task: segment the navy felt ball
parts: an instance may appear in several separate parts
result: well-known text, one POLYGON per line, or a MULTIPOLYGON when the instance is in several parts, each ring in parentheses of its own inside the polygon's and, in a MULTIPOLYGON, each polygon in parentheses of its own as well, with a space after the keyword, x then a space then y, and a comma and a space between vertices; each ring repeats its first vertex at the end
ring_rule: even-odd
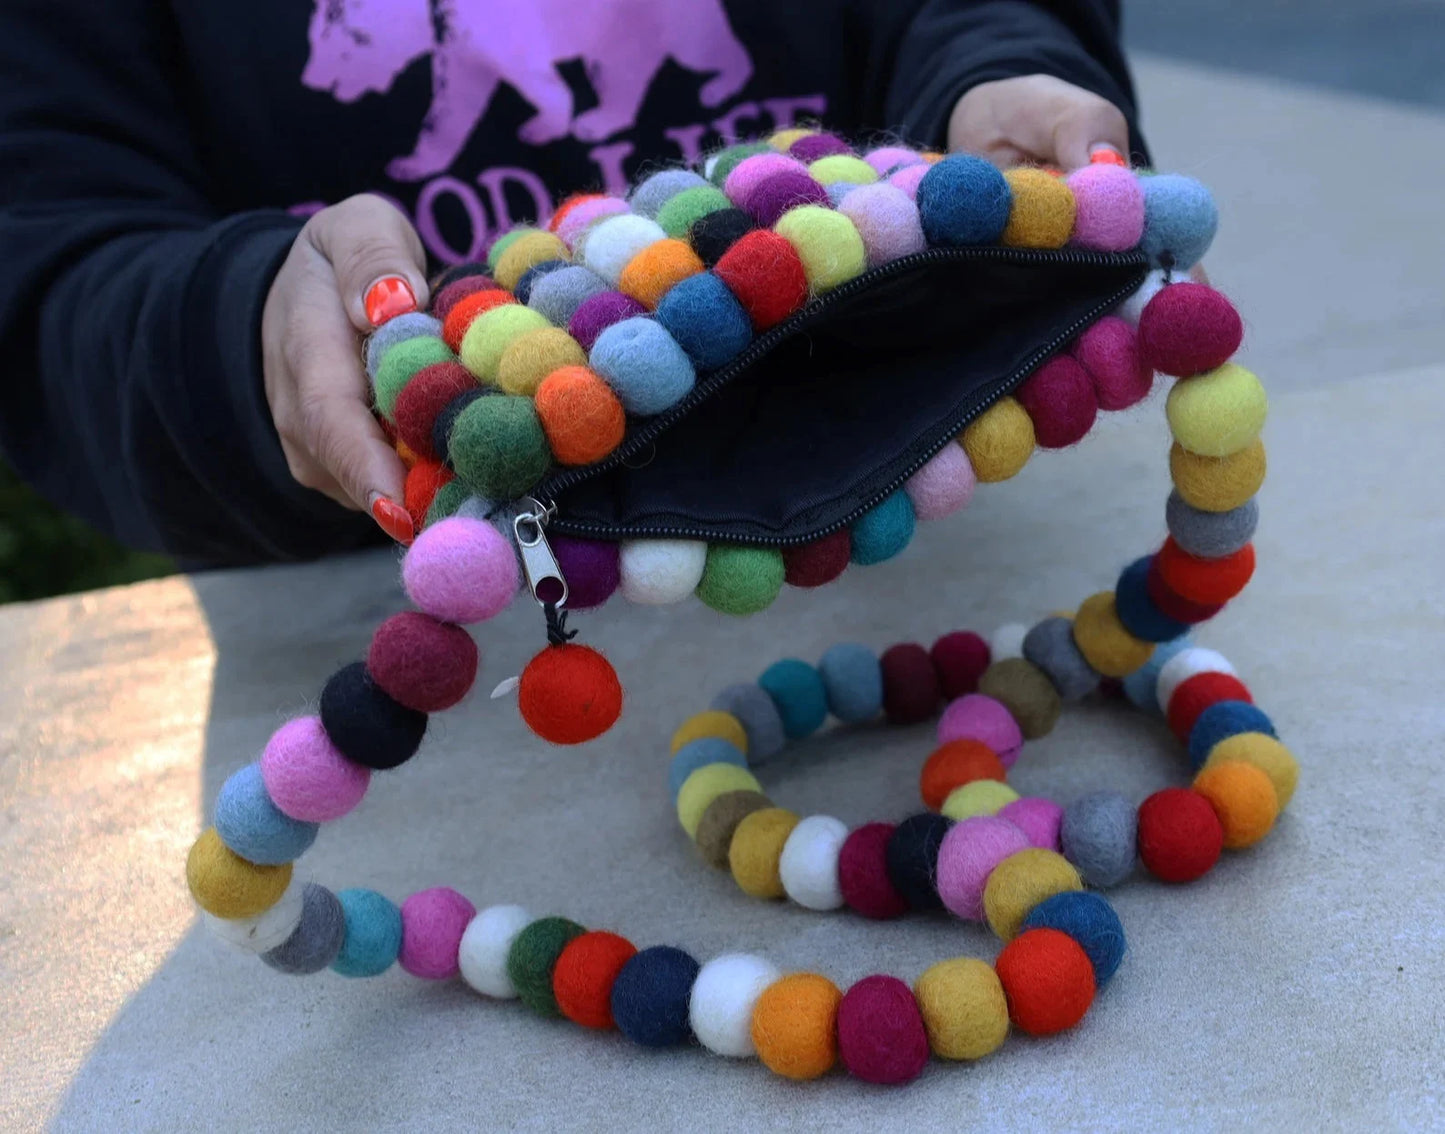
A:
POLYGON ((1220 701, 1209 706, 1197 718, 1188 738, 1188 755, 1195 770, 1202 767, 1215 745, 1232 736, 1247 733, 1261 733, 1278 738, 1271 719, 1255 705, 1242 701, 1220 701))
POLYGON ((689 1014, 691 990, 700 968, 698 962, 684 951, 670 946, 655 946, 641 950, 626 962, 613 984, 610 1001, 613 1019, 620 1032, 635 1043, 651 1047, 663 1047, 684 1043, 690 1038, 689 1014))
POLYGON ((1008 223, 1012 202, 1011 190, 1001 171, 985 159, 965 154, 954 154, 934 164, 919 182, 916 198, 924 234, 931 245, 953 247, 994 243, 999 239, 1008 223))
POLYGON ((709 271, 682 280, 667 291, 656 309, 656 318, 670 333, 700 370, 712 370, 722 367, 747 347, 752 338, 752 324, 744 308, 723 281, 709 271))
POLYGON ((936 886, 938 854, 943 840, 952 826, 952 820, 939 814, 929 812, 914 815, 900 822, 890 836, 885 848, 885 864, 888 877, 897 891, 913 909, 926 910, 941 909, 943 905, 936 886))
POLYGON ((828 710, 826 690, 822 677, 814 667, 796 659, 783 659, 770 666, 759 678, 758 685, 768 693, 775 703, 787 735, 795 739, 809 735, 824 724, 828 710))
POLYGON ((1172 641, 1188 632, 1190 626, 1169 617, 1159 610, 1149 594, 1147 583, 1153 556, 1147 556, 1133 562, 1121 575, 1116 586, 1115 597, 1116 612, 1120 621, 1128 632, 1142 641, 1157 642, 1172 641))
POLYGON ((281 812, 270 799, 264 784, 259 763, 251 763, 233 774, 222 787, 215 806, 214 826, 224 844, 243 859, 259 865, 277 865, 294 861, 312 845, 319 830, 318 824, 296 820, 281 812))
POLYGON ((1039 928, 1055 929, 1066 934, 1077 942, 1089 958, 1094 969, 1096 986, 1102 987, 1116 972, 1126 952, 1126 939, 1121 922, 1110 904, 1099 895, 1085 891, 1068 891, 1045 899, 1028 912, 1022 923, 1022 931, 1039 928))

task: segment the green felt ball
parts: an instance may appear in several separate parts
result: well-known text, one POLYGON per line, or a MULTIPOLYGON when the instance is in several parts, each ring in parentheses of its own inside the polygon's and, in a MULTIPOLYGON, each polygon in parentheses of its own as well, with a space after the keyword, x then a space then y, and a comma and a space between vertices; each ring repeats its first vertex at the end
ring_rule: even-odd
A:
POLYGON ((521 396, 494 395, 476 399, 457 416, 448 438, 448 454, 459 479, 478 495, 492 500, 511 501, 532 489, 551 467, 551 455, 542 426, 531 399, 521 396))
POLYGON ((540 1016, 557 1017, 561 1015, 553 989, 553 970, 563 950, 570 941, 586 932, 586 928, 563 917, 552 916, 540 919, 529 924, 516 936, 507 955, 506 966, 507 974, 523 1003, 540 1016))
POLYGON ((388 421, 393 421, 397 398, 404 387, 422 368, 439 363, 455 361, 455 355, 442 339, 430 335, 398 341, 386 351, 377 370, 374 391, 376 406, 388 421))
POLYGON ((692 225, 702 217, 711 213, 732 207, 732 203, 720 189, 710 185, 700 185, 683 191, 670 198, 661 208, 656 217, 656 221, 670 237, 681 239, 686 237, 692 225))
POLYGON ((425 516, 423 527, 428 527, 455 514, 461 506, 471 495, 470 489, 461 480, 453 479, 439 489, 435 494, 425 516))
POLYGON ((775 152, 767 142, 756 142, 733 145, 719 152, 713 162, 709 178, 716 186, 721 187, 734 168, 748 157, 758 154, 775 152))
POLYGON ((785 570, 782 553, 775 549, 712 544, 708 549, 704 573, 697 589, 698 597, 713 610, 734 615, 748 615, 764 610, 775 600, 783 585, 785 570))

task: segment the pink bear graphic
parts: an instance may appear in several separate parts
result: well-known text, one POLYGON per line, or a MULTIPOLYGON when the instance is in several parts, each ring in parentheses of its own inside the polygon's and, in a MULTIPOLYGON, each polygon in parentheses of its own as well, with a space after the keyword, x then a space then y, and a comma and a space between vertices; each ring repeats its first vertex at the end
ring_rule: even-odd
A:
POLYGON ((386 93, 405 68, 421 56, 431 56, 432 101, 411 154, 391 161, 387 173, 396 180, 415 181, 447 170, 482 119, 500 82, 509 83, 537 109, 521 131, 522 140, 539 146, 571 135, 585 142, 599 142, 633 125, 653 78, 668 59, 697 72, 713 74, 700 90, 703 103, 712 109, 738 93, 752 75, 751 59, 731 28, 721 0, 317 0, 309 32, 311 52, 301 79, 306 87, 329 92, 341 102, 352 102, 369 93, 386 93), (581 58, 600 103, 574 118, 572 94, 556 65, 581 58))

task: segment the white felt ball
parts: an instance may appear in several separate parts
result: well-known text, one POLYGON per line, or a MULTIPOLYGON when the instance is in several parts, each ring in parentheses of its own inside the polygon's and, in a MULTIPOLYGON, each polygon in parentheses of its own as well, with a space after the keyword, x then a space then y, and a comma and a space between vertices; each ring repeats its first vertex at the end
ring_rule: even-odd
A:
POLYGON ((1023 658, 1023 642, 1029 629, 1021 623, 1010 623, 999 627, 989 638, 990 661, 995 662, 1010 658, 1023 658))
POLYGON ((707 557, 707 546, 704 542, 677 540, 641 540, 623 542, 620 551, 621 588, 624 596, 630 602, 649 605, 666 605, 680 602, 692 594, 702 579, 707 557))
POLYGON ((1214 650, 1198 647, 1192 647, 1182 651, 1171 658, 1160 671, 1156 686, 1157 702, 1166 713, 1174 692, 1181 683, 1198 674, 1205 673, 1221 673, 1237 677, 1236 671, 1226 658, 1214 650))
POLYGON ((752 1056, 756 1052, 751 1036, 751 1022, 754 1006, 764 990, 782 976, 779 970, 763 958, 749 954, 728 954, 717 957, 702 966, 694 982, 690 998, 689 1022, 695 1036, 703 1046, 720 1055, 739 1058, 752 1056))
POLYGON ((202 916, 209 930, 223 941, 244 952, 259 955, 267 952, 286 942, 301 921, 306 882, 294 873, 291 881, 279 900, 268 909, 253 917, 241 919, 223 919, 204 912, 202 916))
POLYGON ((1152 298, 1170 282, 1188 281, 1189 277, 1176 271, 1169 278, 1162 269, 1149 272, 1140 287, 1120 305, 1117 314, 1129 324, 1137 327, 1143 309, 1152 298))
POLYGON ((600 221, 585 234, 580 251, 580 262, 615 287, 628 264, 640 252, 652 244, 667 238, 666 232, 652 219, 634 214, 620 214, 600 221))
POLYGON ((838 866, 841 849, 848 835, 848 828, 839 820, 830 816, 816 815, 807 817, 797 824, 787 839, 780 857, 779 870, 781 882, 788 896, 800 905, 812 910, 825 911, 841 908, 843 902, 838 873, 838 866))
POLYGON ((487 908, 474 916, 465 929, 459 945, 458 960, 461 976, 468 985, 480 993, 499 999, 511 999, 518 995, 507 971, 507 959, 514 940, 534 919, 523 907, 515 905, 499 905, 487 908))

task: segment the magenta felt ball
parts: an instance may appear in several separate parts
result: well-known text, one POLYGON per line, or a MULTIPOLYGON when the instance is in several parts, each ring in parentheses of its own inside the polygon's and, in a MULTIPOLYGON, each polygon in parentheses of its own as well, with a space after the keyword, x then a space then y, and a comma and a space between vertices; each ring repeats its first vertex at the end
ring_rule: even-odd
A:
POLYGON ((1042 448, 1061 448, 1077 443, 1085 437, 1094 424, 1098 407, 1093 382, 1088 373, 1074 358, 1065 355, 1052 358, 1021 386, 1015 396, 1033 421, 1036 442, 1042 448))
POLYGON ((424 713, 439 712, 454 706, 465 696, 475 679, 478 666, 478 650, 472 638, 461 627, 418 612, 404 612, 387 619, 375 631, 366 660, 367 670, 375 684, 402 706, 424 713))
POLYGON ((624 214, 631 211, 628 202, 620 198, 605 197, 583 201, 570 208, 557 226, 556 234, 574 253, 581 238, 594 224, 611 216, 624 214))
POLYGON ((764 152, 747 157, 735 166, 724 181, 723 190, 728 197, 737 207, 746 208, 750 194, 763 182, 777 173, 791 170, 806 173, 805 167, 797 160, 784 154, 776 152, 764 152))
POLYGON ((468 924, 476 914, 476 909, 463 895, 449 888, 441 887, 412 894, 401 904, 402 940, 398 961, 404 970, 419 978, 436 980, 449 979, 459 973, 458 956, 460 943, 468 924))
POLYGON ((793 143, 789 150, 789 154, 800 161, 809 163, 828 156, 852 153, 851 147, 846 141, 832 134, 820 132, 803 136, 793 143))
POLYGON ((901 167, 912 165, 927 165, 916 151, 900 146, 885 146, 873 150, 865 155, 864 159, 882 178, 901 167))
POLYGON ((967 506, 971 500, 976 486, 976 476, 967 455, 959 444, 950 442, 906 482, 905 490, 913 505, 916 518, 927 521, 943 518, 967 506))
POLYGON ((829 205, 830 201, 826 188, 817 181, 802 167, 794 169, 784 169, 773 173, 751 189, 742 207, 763 227, 771 227, 789 210, 799 206, 813 204, 829 205))
POLYGON ((454 515, 423 530, 406 554, 402 568, 403 585, 410 599, 423 611, 443 621, 466 625, 491 619, 508 606, 520 588, 516 556, 510 544, 495 527, 484 521, 454 515))
POLYGON ((916 1077, 928 1063, 929 1047, 925 1027, 913 993, 904 982, 892 976, 874 975, 860 980, 844 994, 837 1011, 838 1057, 852 1075, 867 1082, 885 1085, 906 1083, 916 1077))
POLYGON ((360 803, 369 785, 370 769, 346 759, 330 740, 319 717, 309 716, 292 720, 281 726, 268 742, 260 760, 262 779, 268 796, 277 808, 292 819, 314 823, 329 822, 344 816, 360 803))
POLYGON ((569 609, 588 609, 602 606, 616 591, 621 583, 619 545, 612 542, 556 537, 551 542, 561 572, 567 583, 569 593, 567 603, 569 609))
POLYGON ((1032 846, 1057 852, 1060 848, 1060 831, 1064 808, 1053 801, 1039 797, 1024 797, 1005 805, 996 813, 995 818, 1007 820, 1023 830, 1032 846))
POLYGON ((1129 170, 1116 165, 1100 163, 1081 168, 1068 177, 1067 182, 1075 197, 1076 213, 1072 243, 1080 247, 1103 251, 1125 251, 1136 247, 1142 238, 1144 223, 1144 196, 1136 176, 1129 170))
POLYGON ((844 196, 838 210, 852 220, 863 241, 869 265, 874 267, 925 250, 926 244, 917 207, 913 199, 895 186, 885 183, 875 183, 854 188, 844 196))
POLYGON ((932 167, 924 162, 916 165, 910 165, 896 171, 888 177, 887 182, 901 190, 911 199, 916 199, 919 184, 932 167))
POLYGON ((1139 351, 1145 362, 1161 372, 1178 377, 1186 377, 1209 372, 1225 364, 1239 348, 1243 334, 1242 320, 1232 303, 1218 291, 1206 285, 1182 281, 1164 288, 1149 301, 1140 316, 1138 330, 1139 351))
POLYGON ((940 745, 959 739, 973 739, 981 741, 995 752, 1006 768, 1010 767, 1017 759, 1023 743, 1021 730, 1010 712, 1001 702, 982 694, 969 694, 951 703, 944 712, 937 727, 937 740, 940 745))
POLYGON ((1133 327, 1119 316, 1106 316, 1087 330, 1076 344, 1074 355, 1092 379, 1099 407, 1107 411, 1120 411, 1137 404, 1149 394, 1153 381, 1153 370, 1142 359, 1133 327))
POLYGON ((944 906, 957 917, 982 921, 984 914, 983 898, 987 879, 997 865, 1011 855, 1031 846, 1028 835, 1013 822, 993 816, 979 816, 965 819, 951 827, 940 845, 937 864, 937 889, 944 906))

